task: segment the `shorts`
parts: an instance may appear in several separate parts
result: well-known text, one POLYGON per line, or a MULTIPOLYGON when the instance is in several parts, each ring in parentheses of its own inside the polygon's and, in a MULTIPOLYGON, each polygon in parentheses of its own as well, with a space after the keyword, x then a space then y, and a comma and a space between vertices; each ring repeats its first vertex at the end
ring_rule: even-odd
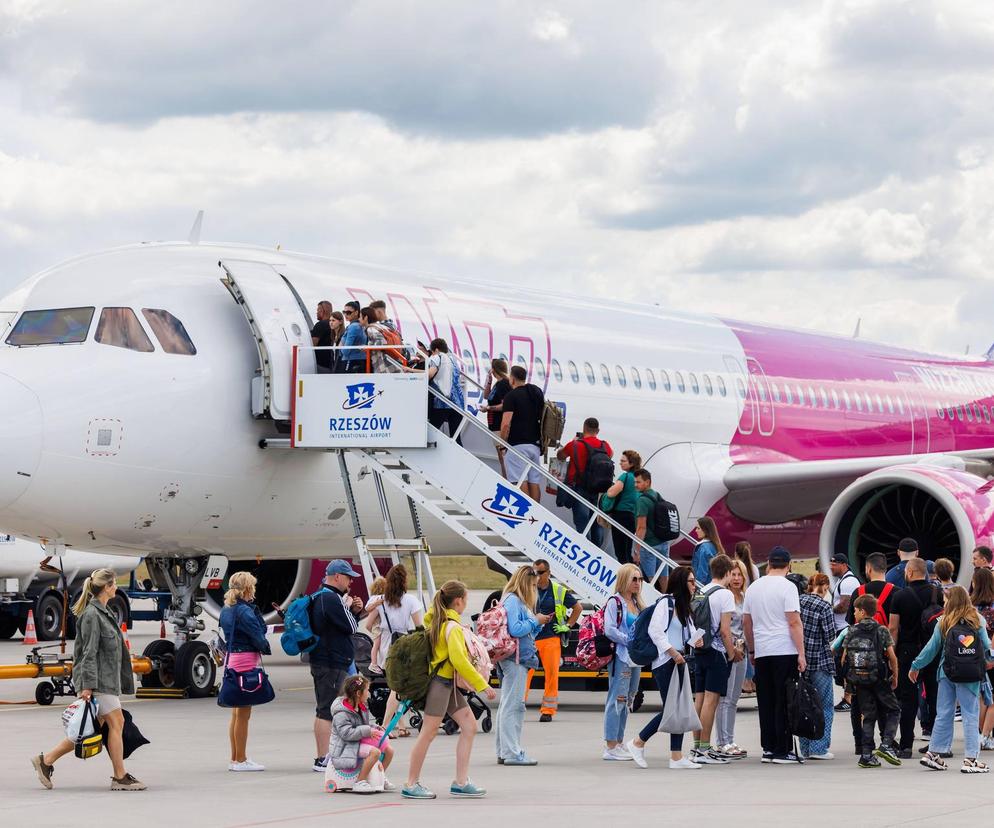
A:
POLYGON ((94 692, 92 697, 98 706, 98 716, 105 716, 115 710, 121 709, 122 705, 119 696, 115 695, 94 692))
POLYGON ((452 716, 458 710, 469 707, 465 696, 455 687, 454 680, 435 677, 430 684, 423 712, 425 716, 442 717, 446 715, 452 716))
POLYGON ((314 685, 316 704, 316 717, 330 722, 332 718, 330 709, 336 699, 340 694, 341 687, 348 675, 348 668, 331 667, 326 665, 320 665, 310 664, 310 670, 314 685))
POLYGON ((696 655, 694 659, 694 693, 710 692, 725 696, 730 672, 730 664, 726 659, 725 654, 709 647, 696 655))
POLYGON ((527 466, 524 461, 512 452, 508 451, 505 456, 505 466, 508 480, 517 483, 522 474, 526 473, 523 482, 539 485, 542 481, 542 477, 537 467, 541 465, 541 454, 538 446, 531 444, 519 444, 511 447, 533 462, 536 466, 527 466))

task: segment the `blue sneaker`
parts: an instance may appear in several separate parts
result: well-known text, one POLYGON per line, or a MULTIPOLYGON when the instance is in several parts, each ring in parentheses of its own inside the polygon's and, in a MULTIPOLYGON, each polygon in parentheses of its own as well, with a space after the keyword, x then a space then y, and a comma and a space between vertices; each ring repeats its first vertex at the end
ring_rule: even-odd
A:
POLYGON ((401 795, 404 798, 426 800, 431 800, 436 798, 436 794, 417 782, 411 786, 405 786, 402 788, 401 795))
POLYGON ((450 787, 450 793, 453 797, 472 798, 481 798, 486 796, 486 789, 478 787, 468 778, 464 785, 458 785, 454 780, 450 787))

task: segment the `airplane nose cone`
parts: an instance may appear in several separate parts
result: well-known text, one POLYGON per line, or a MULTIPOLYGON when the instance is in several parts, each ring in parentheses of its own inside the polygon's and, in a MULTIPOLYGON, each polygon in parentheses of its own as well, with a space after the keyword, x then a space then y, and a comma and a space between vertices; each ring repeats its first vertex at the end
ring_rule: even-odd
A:
POLYGON ((42 447, 42 414, 39 400, 31 390, 13 377, 0 373, 0 509, 4 509, 16 501, 27 489, 38 466, 42 447))

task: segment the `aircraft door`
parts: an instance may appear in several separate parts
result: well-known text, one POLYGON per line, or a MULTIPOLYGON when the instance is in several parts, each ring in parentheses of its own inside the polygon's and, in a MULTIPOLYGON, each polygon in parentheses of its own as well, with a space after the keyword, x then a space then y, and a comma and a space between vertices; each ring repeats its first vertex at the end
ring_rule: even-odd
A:
POLYGON ((725 355, 724 361, 729 374, 732 392, 742 405, 742 409, 738 426, 738 432, 745 436, 752 434, 755 429, 757 414, 757 404, 755 388, 751 378, 747 375, 738 359, 730 355, 725 355))
POLYGON ((908 373, 896 372, 895 377, 900 384, 906 402, 911 416, 911 454, 923 454, 929 452, 930 436, 929 410, 919 389, 914 377, 908 373))
POLYGON ((294 345, 305 346, 298 353, 298 370, 303 373, 315 373, 315 357, 310 336, 311 322, 293 285, 271 265, 261 262, 238 260, 223 260, 218 263, 226 274, 221 279, 243 311, 250 326, 259 351, 263 389, 263 415, 268 414, 273 420, 289 420, 291 415, 292 381, 292 349, 294 345))
POLYGON ((775 414, 772 393, 768 379, 758 361, 749 356, 746 361, 750 377, 750 384, 758 415, 758 426, 760 434, 764 436, 772 435, 775 423, 775 414))

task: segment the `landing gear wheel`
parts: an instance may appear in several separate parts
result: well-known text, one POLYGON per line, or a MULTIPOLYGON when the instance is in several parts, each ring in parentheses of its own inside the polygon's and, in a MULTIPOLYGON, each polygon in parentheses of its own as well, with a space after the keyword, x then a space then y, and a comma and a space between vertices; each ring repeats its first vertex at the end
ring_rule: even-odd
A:
POLYGON ((10 639, 18 629, 18 619, 11 616, 0 617, 0 639, 10 639))
POLYGON ((142 687, 153 688, 174 687, 175 646, 173 640, 159 639, 150 643, 143 652, 143 657, 148 658, 159 659, 159 668, 153 667, 152 672, 141 676, 142 687))
POLYGON ((38 704, 44 706, 52 705, 55 695, 55 688, 53 684, 47 680, 36 685, 35 694, 35 699, 38 704))
POLYGON ((481 721, 481 730, 485 733, 491 732, 493 725, 492 717, 489 713, 485 715, 481 721))
MULTIPOLYGON (((64 612, 63 597, 57 593, 49 592, 40 597, 37 602, 34 611, 37 638, 41 641, 51 641, 60 639, 64 612)), ((66 634, 67 639, 74 638, 74 627, 69 616, 67 619, 66 634)))
POLYGON ((639 711, 642 706, 644 702, 644 691, 638 691, 633 699, 631 711, 634 713, 639 711))
POLYGON ((189 641, 180 646, 175 656, 175 667, 174 682, 176 687, 185 688, 190 698, 202 698, 211 695, 214 689, 216 674, 216 664, 206 643, 199 641, 189 641))
POLYGON ((442 728, 443 732, 447 735, 453 735, 459 731, 459 726, 454 720, 448 719, 443 723, 442 728))
POLYGON ((121 594, 116 595, 107 602, 107 607, 114 614, 118 628, 120 628, 122 624, 130 626, 130 609, 127 601, 121 594))

